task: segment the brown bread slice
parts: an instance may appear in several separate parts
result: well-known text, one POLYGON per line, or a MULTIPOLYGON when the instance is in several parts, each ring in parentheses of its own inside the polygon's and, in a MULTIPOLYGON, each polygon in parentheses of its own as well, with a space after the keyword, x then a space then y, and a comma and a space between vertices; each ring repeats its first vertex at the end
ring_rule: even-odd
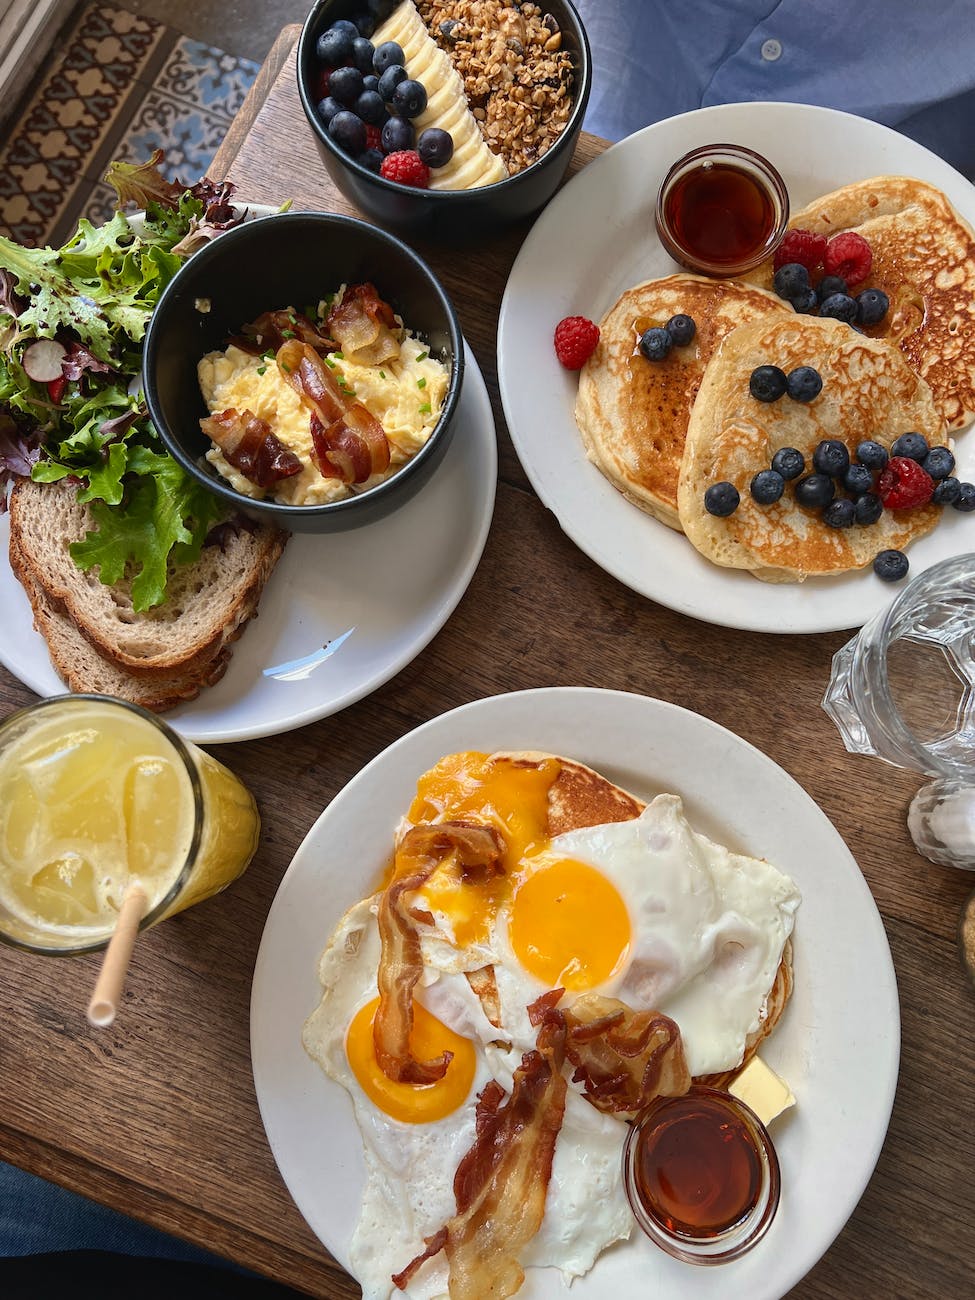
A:
POLYGON ((229 532, 225 544, 205 547, 198 562, 173 568, 163 604, 147 612, 134 612, 128 580, 111 586, 100 583, 97 571, 82 572, 70 557, 69 546, 95 527, 87 506, 78 502, 76 487, 68 482, 41 484, 23 478, 16 483, 10 497, 10 552, 12 569, 43 590, 48 606, 67 617, 98 653, 126 672, 140 676, 188 674, 205 681, 208 667, 239 634, 256 611, 264 585, 283 551, 288 534, 266 524, 229 532))
POLYGON ((43 588, 24 571, 15 568, 15 572, 25 588, 33 610, 35 627, 45 638, 54 668, 71 691, 107 694, 139 705, 153 712, 162 713, 196 697, 204 686, 212 685, 224 674, 232 651, 226 647, 204 667, 204 675, 188 670, 167 675, 157 674, 139 677, 127 672, 97 653, 66 614, 59 612, 49 601, 43 588))

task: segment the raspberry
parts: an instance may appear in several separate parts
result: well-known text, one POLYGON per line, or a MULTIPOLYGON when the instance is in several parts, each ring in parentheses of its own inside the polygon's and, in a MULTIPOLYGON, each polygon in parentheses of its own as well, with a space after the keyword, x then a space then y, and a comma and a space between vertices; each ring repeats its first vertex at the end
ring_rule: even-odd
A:
POLYGON ((379 126, 366 124, 366 148, 381 150, 381 129, 379 126))
POLYGON ((799 263, 811 271, 819 267, 822 263, 827 244, 824 236, 805 230, 789 230, 775 252, 773 261, 774 271, 789 263, 799 263))
POLYGON ((422 161, 415 150, 402 150, 388 154, 382 161, 380 172, 384 178, 418 188, 428 188, 430 170, 422 161))
POLYGON ((600 335, 598 327, 586 318, 579 316, 564 318, 556 327, 554 335, 555 348, 558 359, 563 366, 571 370, 580 370, 597 346, 600 335))
POLYGON ((846 280, 848 287, 857 284, 866 279, 870 272, 872 264, 872 254, 869 243, 861 236, 853 232, 845 232, 832 237, 827 244, 823 261, 826 274, 839 276, 846 280))
POLYGON ((912 508, 929 503, 936 483, 918 462, 905 457, 892 457, 879 476, 877 490, 884 507, 892 510, 912 508))

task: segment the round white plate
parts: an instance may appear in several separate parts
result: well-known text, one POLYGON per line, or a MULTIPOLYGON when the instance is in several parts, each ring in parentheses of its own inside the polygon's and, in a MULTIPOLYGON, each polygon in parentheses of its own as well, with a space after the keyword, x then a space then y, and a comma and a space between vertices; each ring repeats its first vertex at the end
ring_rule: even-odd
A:
MULTIPOLYGON (((768 157, 784 176, 794 211, 842 184, 883 174, 905 174, 938 185, 968 222, 975 224, 975 190, 958 172, 920 145, 882 125, 830 109, 793 104, 752 103, 707 108, 662 121, 622 141, 589 164, 566 185, 537 220, 514 263, 501 306, 498 336, 498 371, 503 408, 518 455, 540 498, 555 514, 567 535, 601 567, 637 592, 678 611, 720 625, 758 631, 812 633, 856 627, 889 602, 895 592, 869 570, 789 585, 762 584, 745 572, 711 565, 681 536, 627 501, 586 458, 573 416, 578 378, 557 363, 552 341, 554 327, 562 317, 579 314, 598 322, 627 287, 682 269, 663 251, 654 230, 653 209, 658 186, 672 163, 691 148, 720 141, 747 145, 768 157)), ((909 548, 912 574, 945 557, 971 550, 975 541, 971 516, 947 508, 936 530, 909 548)), ((968 436, 958 453, 959 477, 975 478, 975 441, 968 436)))
MULTIPOLYGON (((333 714, 375 690, 408 664, 437 635, 468 586, 485 545, 493 511, 497 470, 496 436, 489 397, 470 346, 465 349, 465 374, 453 437, 442 461, 422 490, 397 510, 371 526, 330 535, 294 534, 264 591, 257 616, 236 644, 225 677, 193 701, 164 716, 186 738, 201 743, 238 741, 284 732, 333 714)), ((34 630, 27 596, 7 563, 0 563, 0 662, 41 697, 62 693, 66 688, 52 668, 43 638, 34 630)), ((0 515, 0 549, 7 555, 10 522, 0 515)))
MULTIPOLYGON (((444 755, 457 750, 540 749, 578 758, 645 799, 664 790, 682 795, 691 825, 734 849, 767 858, 795 878, 803 894, 794 941, 795 989, 790 1005, 761 1055, 790 1082, 799 1105, 772 1125, 784 1179, 780 1210, 765 1240, 739 1261, 713 1269, 673 1261, 637 1232, 629 1242, 608 1250, 571 1290, 581 1300, 602 1300, 611 1295, 771 1299, 785 1293, 826 1251, 859 1200, 881 1151, 893 1100, 899 1057, 899 1010, 894 973, 884 928, 865 880, 834 827, 801 787, 765 755, 713 722, 679 707, 637 695, 584 688, 559 688, 510 694, 470 703, 415 729, 378 756, 339 793, 309 832, 279 887, 266 924, 255 970, 251 1008, 252 1065, 262 1117, 279 1170, 300 1210, 326 1247, 345 1266, 363 1184, 361 1147, 349 1096, 304 1054, 301 1025, 318 1004, 317 960, 342 912, 373 890, 391 856, 394 828, 413 797, 418 776, 444 755)), ((523 1291, 525 1299, 566 1296, 556 1270, 531 1271, 523 1291)))

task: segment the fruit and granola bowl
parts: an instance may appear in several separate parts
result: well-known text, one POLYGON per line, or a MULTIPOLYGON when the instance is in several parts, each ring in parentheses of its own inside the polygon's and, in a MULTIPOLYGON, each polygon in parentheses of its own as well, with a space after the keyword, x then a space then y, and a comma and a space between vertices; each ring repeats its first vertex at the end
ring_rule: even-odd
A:
POLYGON ((369 217, 397 231, 426 238, 458 242, 531 216, 551 198, 569 166, 585 113, 591 82, 589 47, 583 25, 570 2, 505 4, 502 0, 319 0, 304 24, 298 47, 298 84, 302 105, 327 171, 338 188, 369 217))

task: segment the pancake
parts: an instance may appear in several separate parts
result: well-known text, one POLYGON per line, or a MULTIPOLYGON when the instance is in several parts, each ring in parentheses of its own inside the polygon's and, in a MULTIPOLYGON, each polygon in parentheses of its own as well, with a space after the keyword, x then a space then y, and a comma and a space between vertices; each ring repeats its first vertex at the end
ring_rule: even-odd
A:
POLYGON ((725 567, 748 569, 766 581, 800 581, 808 576, 840 573, 868 565, 881 549, 902 549, 936 525, 942 509, 935 505, 884 513, 876 524, 835 530, 822 523, 819 511, 798 506, 789 483, 781 500, 770 506, 760 506, 750 497, 749 484, 755 473, 769 467, 774 452, 787 445, 803 452, 810 473, 813 450, 821 439, 839 439, 853 452, 860 440, 873 439, 888 449, 901 432, 918 431, 933 445, 944 442, 944 422, 926 383, 914 372, 899 349, 886 342, 865 337, 839 321, 792 314, 744 325, 727 337, 708 366, 690 420, 678 494, 681 521, 688 538, 705 557, 725 567), (751 371, 763 364, 775 364, 787 372, 804 364, 816 367, 823 379, 822 393, 811 403, 799 403, 785 396, 773 403, 760 403, 748 393, 751 371), (742 500, 735 513, 723 519, 706 513, 702 502, 707 487, 720 480, 733 482, 742 500))
MULTIPOLYGON (((870 243, 873 259, 870 277, 852 291, 875 287, 887 293, 891 306, 886 319, 865 333, 897 343, 914 370, 926 380, 950 430, 963 429, 975 419, 975 233, 936 187, 905 176, 881 176, 843 187, 824 196, 792 216, 789 226, 831 236, 843 230, 854 230, 870 243)), ((763 287, 772 286, 772 263, 767 261, 751 279, 763 287)))
POLYGON ((735 327, 767 314, 792 314, 793 308, 773 294, 733 280, 717 280, 681 273, 629 288, 599 324, 601 341, 581 371, 574 415, 589 458, 625 497, 667 525, 678 530, 677 485, 688 418, 706 366, 721 339, 735 327), (636 346, 643 331, 683 312, 693 317, 698 328, 690 346, 672 349, 664 362, 647 361, 636 346))

